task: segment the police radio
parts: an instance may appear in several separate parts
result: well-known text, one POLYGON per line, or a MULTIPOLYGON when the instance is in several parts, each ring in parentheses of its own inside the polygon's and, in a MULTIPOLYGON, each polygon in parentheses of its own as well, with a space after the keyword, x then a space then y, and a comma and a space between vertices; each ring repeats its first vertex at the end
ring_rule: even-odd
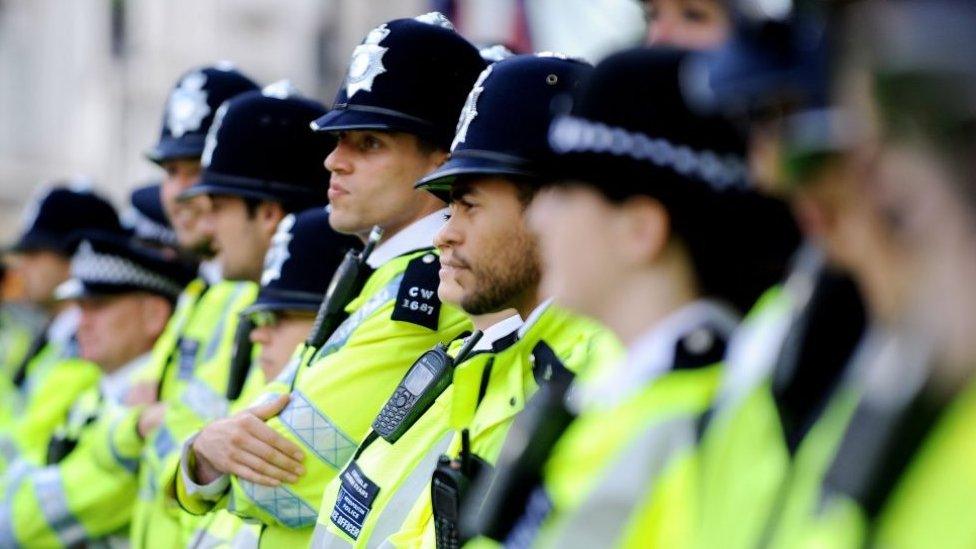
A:
POLYGON ((565 406, 565 397, 572 380, 572 376, 555 376, 541 387, 527 404, 525 409, 516 420, 498 458, 495 474, 475 479, 468 503, 479 508, 467 510, 461 518, 460 530, 465 537, 484 536, 497 541, 505 541, 519 520, 534 489, 541 484, 543 468, 552 450, 576 415, 565 406))
POLYGON ((455 460, 446 455, 441 455, 431 478, 431 493, 432 513, 435 529, 435 541, 437 549, 459 549, 471 538, 463 534, 460 527, 464 509, 466 505, 469 487, 473 479, 491 476, 492 466, 471 451, 469 430, 465 429, 461 431, 461 449, 458 459, 455 460))
POLYGON ((240 396, 250 368, 253 346, 250 335, 255 326, 250 317, 246 315, 241 315, 236 330, 230 365, 230 369, 226 393, 227 400, 232 402, 240 396))
POLYGON ((467 339, 462 347, 454 358, 447 354, 447 347, 441 344, 423 354, 410 368, 376 418, 372 426, 373 430, 391 444, 396 442, 434 402, 452 381, 454 365, 463 361, 472 351, 483 335, 481 331, 475 331, 467 339))
POLYGON ((383 235, 383 229, 377 226, 372 229, 365 247, 358 253, 353 250, 348 251, 333 276, 315 319, 310 333, 305 343, 306 347, 311 347, 317 349, 321 347, 346 316, 345 308, 361 289, 369 271, 366 264, 368 258, 383 235))

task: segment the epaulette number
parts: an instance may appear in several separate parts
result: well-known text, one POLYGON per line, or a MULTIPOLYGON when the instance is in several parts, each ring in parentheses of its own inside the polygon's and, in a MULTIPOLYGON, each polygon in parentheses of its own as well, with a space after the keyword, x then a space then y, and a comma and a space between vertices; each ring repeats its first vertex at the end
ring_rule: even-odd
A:
POLYGON ((408 322, 426 327, 433 330, 437 330, 441 303, 437 295, 437 287, 439 283, 439 261, 436 255, 430 253, 416 258, 409 263, 406 269, 398 292, 396 304, 391 319, 408 322))

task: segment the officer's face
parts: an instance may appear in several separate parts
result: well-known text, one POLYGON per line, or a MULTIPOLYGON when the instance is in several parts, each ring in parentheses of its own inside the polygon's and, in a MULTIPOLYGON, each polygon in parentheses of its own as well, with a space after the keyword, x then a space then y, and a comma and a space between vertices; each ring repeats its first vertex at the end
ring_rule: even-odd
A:
POLYGON ((201 219, 209 208, 209 199, 204 195, 181 201, 176 198, 188 188, 199 181, 201 172, 200 161, 193 159, 168 160, 162 164, 165 174, 161 186, 161 195, 164 208, 177 236, 180 244, 184 249, 204 257, 212 256, 211 241, 212 237, 205 224, 201 224, 201 219))
POLYGON ((325 166, 332 172, 328 194, 332 209, 329 220, 333 228, 342 233, 365 236, 374 225, 380 225, 389 236, 421 217, 443 206, 440 201, 428 193, 412 188, 416 181, 442 163, 446 155, 441 151, 426 151, 419 148, 417 138, 411 134, 370 131, 339 132, 337 147, 326 157, 325 166))
POLYGON ((271 380, 278 376, 298 346, 309 335, 314 319, 313 313, 307 312, 283 312, 272 315, 273 321, 253 329, 250 335, 251 341, 261 346, 258 362, 267 380, 271 380))
POLYGON ((266 201, 259 202, 252 212, 242 198, 233 196, 211 196, 211 209, 205 221, 212 229, 214 237, 213 243, 223 276, 230 280, 249 280, 255 282, 260 280, 264 257, 268 250, 271 238, 279 221, 284 217, 285 213, 279 204, 266 201))
POLYGON ((12 264, 20 276, 19 277, 23 282, 23 288, 26 299, 35 304, 45 305, 53 299, 53 294, 56 287, 69 277, 70 261, 62 255, 49 251, 40 250, 27 252, 13 256, 12 264))
POLYGON ((543 269, 542 293, 552 297, 562 305, 600 319, 612 302, 610 295, 617 284, 616 269, 609 267, 621 265, 616 253, 621 245, 618 233, 613 231, 617 225, 615 208, 596 191, 585 185, 545 188, 534 199, 529 212, 530 227, 538 235, 543 269))
POLYGON ((454 186, 450 208, 450 218, 435 237, 435 244, 441 252, 440 283, 438 293, 442 300, 458 304, 468 313, 478 315, 513 307, 524 317, 534 308, 540 276, 538 255, 535 238, 528 232, 525 221, 526 198, 519 196, 519 191, 515 184, 501 177, 483 177, 454 186))
POLYGON ((646 0, 644 3, 647 16, 648 26, 646 43, 652 45, 666 45, 692 49, 709 49, 717 47, 726 41, 730 33, 731 25, 729 11, 722 0, 646 0))
POLYGON ((97 364, 105 371, 113 371, 148 351, 162 330, 169 315, 171 305, 162 298, 144 293, 129 293, 116 296, 85 298, 78 302, 82 314, 77 334, 81 357, 97 364))

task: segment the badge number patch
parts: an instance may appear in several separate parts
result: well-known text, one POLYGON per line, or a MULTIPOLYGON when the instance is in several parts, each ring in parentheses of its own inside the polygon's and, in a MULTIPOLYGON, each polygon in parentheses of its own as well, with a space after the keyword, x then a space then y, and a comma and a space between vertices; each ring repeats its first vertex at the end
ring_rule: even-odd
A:
POLYGON ((440 266, 439 259, 434 253, 428 253, 411 260, 404 273, 403 279, 400 285, 391 319, 416 324, 436 331, 438 326, 441 303, 437 294, 440 266))

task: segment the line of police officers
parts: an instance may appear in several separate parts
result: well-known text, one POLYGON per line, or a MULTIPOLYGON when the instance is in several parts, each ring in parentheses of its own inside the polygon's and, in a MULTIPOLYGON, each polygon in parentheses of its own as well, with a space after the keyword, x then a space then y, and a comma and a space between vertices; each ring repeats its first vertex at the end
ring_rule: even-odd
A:
POLYGON ((976 544, 976 492, 972 316, 976 310, 972 148, 976 68, 965 54, 976 44, 976 10, 961 0, 831 3, 654 0, 647 2, 651 47, 615 53, 595 66, 555 53, 484 57, 438 13, 382 23, 357 46, 331 110, 281 81, 264 88, 226 64, 190 70, 170 92, 158 143, 146 155, 165 171, 161 184, 139 188, 121 221, 108 201, 74 183, 41 192, 11 253, 28 299, 45 314, 43 330, 9 304, 0 315, 0 547, 114 546, 157 547, 798 547, 970 547, 976 544))

